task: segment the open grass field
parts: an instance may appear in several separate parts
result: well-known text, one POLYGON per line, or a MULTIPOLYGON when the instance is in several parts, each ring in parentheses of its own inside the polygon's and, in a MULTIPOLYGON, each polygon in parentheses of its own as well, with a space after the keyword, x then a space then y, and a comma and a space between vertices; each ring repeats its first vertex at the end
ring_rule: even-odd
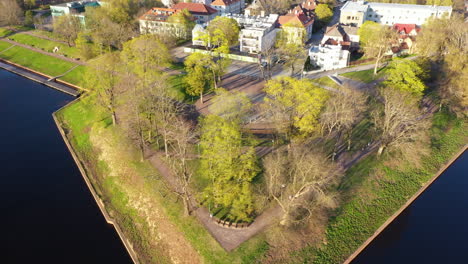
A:
POLYGON ((76 64, 53 57, 38 53, 22 47, 16 46, 1 53, 0 54, 0 58, 2 58, 40 72, 52 76, 57 76, 62 74, 72 68, 76 64))
POLYGON ((4 41, 0 41, 0 52, 1 52, 12 46, 13 45, 9 43, 4 41))
POLYGON ((373 73, 374 70, 372 69, 360 71, 352 72, 341 74, 343 76, 352 79, 364 82, 365 83, 370 83, 383 77, 385 73, 385 68, 380 68, 382 69, 379 69, 377 74, 375 77, 373 73))
POLYGON ((328 77, 323 77, 316 79, 314 79, 310 80, 314 83, 318 84, 320 86, 325 86, 339 90, 340 89, 342 89, 343 88, 328 77))
POLYGON ((0 28, 0 37, 5 37, 11 34, 12 33, 14 32, 9 29, 5 28, 0 28))
POLYGON ((84 75, 86 70, 86 66, 84 66, 80 65, 60 78, 59 79, 70 83, 84 88, 90 88, 86 86, 86 82, 84 80, 84 75))
POLYGON ((74 47, 70 47, 66 44, 45 39, 21 33, 17 33, 8 37, 10 39, 19 43, 23 44, 44 50, 44 51, 52 53, 55 47, 59 47, 59 51, 56 53, 72 58, 79 58, 79 50, 74 47))

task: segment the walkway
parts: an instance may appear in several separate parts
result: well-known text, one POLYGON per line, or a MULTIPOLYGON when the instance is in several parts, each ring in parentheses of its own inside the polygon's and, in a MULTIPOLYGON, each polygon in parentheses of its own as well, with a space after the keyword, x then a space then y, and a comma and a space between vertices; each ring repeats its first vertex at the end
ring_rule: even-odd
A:
MULTIPOLYGON (((207 209, 203 207, 198 207, 198 203, 193 196, 190 196, 192 206, 193 205, 197 205, 192 212, 205 227, 215 239, 225 250, 230 251, 236 248, 241 244, 249 239, 261 231, 268 226, 274 223, 281 216, 282 212, 281 208, 277 206, 268 209, 255 219, 255 220, 249 227, 242 229, 233 229, 222 227, 215 223, 212 219, 207 209)), ((162 153, 157 152, 151 154, 149 161, 160 173, 169 185, 170 189, 177 191, 181 189, 181 187, 173 171, 162 159, 162 153)))

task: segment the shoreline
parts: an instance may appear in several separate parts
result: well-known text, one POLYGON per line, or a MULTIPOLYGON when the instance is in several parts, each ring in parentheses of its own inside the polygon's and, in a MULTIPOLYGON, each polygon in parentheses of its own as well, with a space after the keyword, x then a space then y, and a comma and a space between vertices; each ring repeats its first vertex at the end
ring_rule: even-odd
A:
POLYGON ((132 260, 136 264, 140 264, 139 259, 137 254, 133 248, 131 243, 129 239, 127 238, 118 224, 108 213, 104 203, 97 193, 89 178, 87 173, 82 162, 79 158, 70 142, 57 117, 56 118, 56 113, 66 107, 77 102, 81 98, 77 98, 79 99, 74 100, 55 111, 52 115, 55 123, 65 143, 83 178, 87 186, 97 205, 105 219, 107 223, 113 226, 125 247, 132 260))
POLYGON ((82 91, 88 91, 77 86, 61 80, 47 81, 54 78, 54 77, 47 75, 15 63, 9 61, 4 59, 0 59, 0 68, 1 68, 7 71, 23 77, 36 82, 42 84, 51 88, 67 94, 75 97, 79 97, 82 91))
POLYGON ((366 247, 372 243, 374 239, 392 223, 400 214, 410 206, 411 206, 414 201, 418 199, 421 194, 425 192, 427 188, 428 188, 462 155, 468 148, 468 143, 462 147, 462 149, 455 154, 443 167, 439 169, 437 173, 430 179, 414 194, 391 216, 377 229, 371 237, 370 237, 343 262, 343 264, 348 264, 352 262, 366 247))

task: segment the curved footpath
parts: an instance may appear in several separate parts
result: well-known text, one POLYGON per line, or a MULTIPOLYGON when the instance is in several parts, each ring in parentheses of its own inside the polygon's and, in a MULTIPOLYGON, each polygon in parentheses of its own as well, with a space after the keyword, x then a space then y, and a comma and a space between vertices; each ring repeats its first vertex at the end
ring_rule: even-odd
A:
POLYGON ((357 250, 344 261, 344 264, 348 264, 352 262, 377 236, 389 225, 408 207, 430 186, 431 186, 434 181, 438 179, 441 174, 467 150, 468 144, 467 144, 456 154, 455 154, 453 158, 443 167, 417 192, 413 196, 396 212, 375 231, 373 235, 366 240, 357 250))

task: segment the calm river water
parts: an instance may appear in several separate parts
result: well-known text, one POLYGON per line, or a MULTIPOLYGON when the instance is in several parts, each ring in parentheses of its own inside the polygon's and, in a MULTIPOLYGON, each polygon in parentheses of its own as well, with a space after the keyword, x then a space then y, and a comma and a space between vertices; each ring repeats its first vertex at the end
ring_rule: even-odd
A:
POLYGON ((466 152, 449 168, 408 208, 375 239, 352 263, 357 264, 374 263, 378 264, 409 263, 413 264, 424 263, 450 264, 461 263, 468 263, 468 153, 466 152))
POLYGON ((132 263, 114 228, 106 223, 87 188, 54 123, 50 114, 74 98, 5 71, 0 70, 0 228, 0 263, 115 263, 132 263))

